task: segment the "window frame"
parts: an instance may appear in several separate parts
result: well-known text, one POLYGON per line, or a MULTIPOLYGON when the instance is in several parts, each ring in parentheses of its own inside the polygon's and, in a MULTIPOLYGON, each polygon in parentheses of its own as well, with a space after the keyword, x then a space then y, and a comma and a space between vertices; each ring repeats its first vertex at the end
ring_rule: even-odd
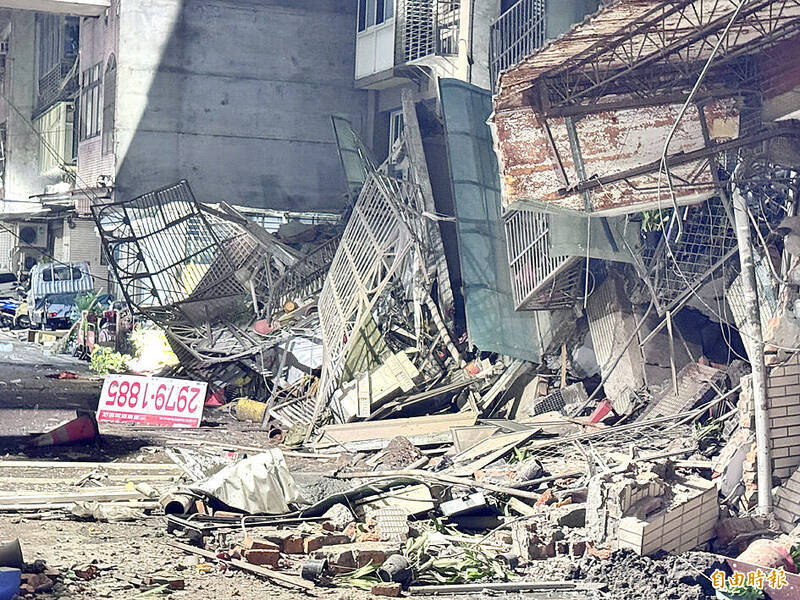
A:
POLYGON ((359 0, 358 6, 357 25, 357 32, 362 33, 376 27, 382 26, 394 18, 394 0, 359 0))
POLYGON ((101 110, 100 102, 101 98, 100 89, 103 79, 101 72, 103 63, 100 62, 81 73, 80 112, 80 142, 97 137, 101 134, 101 110))
POLYGON ((104 75, 103 88, 102 126, 102 156, 114 153, 115 125, 116 92, 117 74, 117 62, 113 52, 108 59, 104 75))
POLYGON ((403 109, 399 108, 391 111, 389 111, 389 150, 390 156, 394 146, 394 145, 402 135, 404 130, 404 120, 403 109))

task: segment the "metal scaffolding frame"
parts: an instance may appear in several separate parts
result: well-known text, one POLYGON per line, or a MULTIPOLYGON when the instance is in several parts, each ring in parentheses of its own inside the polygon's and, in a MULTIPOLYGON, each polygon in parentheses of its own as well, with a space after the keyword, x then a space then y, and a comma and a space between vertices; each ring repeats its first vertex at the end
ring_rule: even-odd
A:
POLYGON ((359 337, 358 332, 372 316, 373 309, 391 285, 398 283, 412 295, 425 278, 426 252, 417 233, 424 231, 422 195, 417 185, 372 172, 368 176, 342 237, 318 300, 318 309, 324 348, 323 366, 314 414, 308 415, 310 424, 316 422, 340 381, 350 349, 359 337))
MULTIPOLYGON (((726 199, 727 187, 732 180, 726 179, 718 183, 719 195, 695 206, 681 208, 677 217, 673 213, 658 245, 643 248, 641 259, 636 263, 651 294, 658 313, 662 315, 681 306, 685 298, 710 278, 727 262, 737 255, 737 241, 731 209, 726 199), (682 219, 682 227, 677 226, 677 218, 682 219)), ((784 167, 759 161, 753 164, 745 179, 735 182, 748 194, 748 205, 760 235, 765 237, 774 230, 783 218, 788 215, 800 189, 800 179, 784 167)))
MULTIPOLYGON (((698 64, 707 59, 740 4, 733 0, 620 0, 603 9, 587 22, 568 32, 557 41, 501 76, 501 94, 520 98, 535 87, 534 98, 546 108, 573 105, 585 100, 590 101, 604 95, 629 93, 639 96, 653 91, 656 73, 659 90, 673 90, 695 78, 698 64)), ((739 16, 722 40, 714 65, 715 70, 722 68, 743 55, 752 54, 800 30, 800 0, 744 0, 739 16)))

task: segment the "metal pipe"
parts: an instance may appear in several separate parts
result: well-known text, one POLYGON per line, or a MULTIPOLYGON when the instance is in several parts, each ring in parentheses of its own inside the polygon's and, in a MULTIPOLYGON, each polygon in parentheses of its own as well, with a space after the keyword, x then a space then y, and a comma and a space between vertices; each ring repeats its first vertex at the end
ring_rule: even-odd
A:
POLYGON ((752 383, 756 430, 757 459, 758 512, 764 515, 770 514, 772 510, 772 465, 770 448, 768 406, 766 395, 766 368, 764 358, 763 336, 757 292, 757 285, 754 265, 750 226, 746 201, 738 186, 734 186, 732 192, 732 200, 741 268, 743 297, 745 306, 745 320, 752 337, 749 341, 752 373, 752 383))

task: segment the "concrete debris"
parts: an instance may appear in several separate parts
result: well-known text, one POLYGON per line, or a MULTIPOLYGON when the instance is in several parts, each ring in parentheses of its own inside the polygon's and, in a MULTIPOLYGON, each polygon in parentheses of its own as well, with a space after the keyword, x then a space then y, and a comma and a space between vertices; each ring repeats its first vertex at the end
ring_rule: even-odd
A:
MULTIPOLYGON (((0 584, 8 577, 21 593, 106 597, 103 580, 149 595, 192 587, 198 579, 246 574, 303 593, 319 587, 360 588, 378 596, 501 591, 593 597, 697 600, 730 593, 709 584, 715 568, 733 574, 723 559, 794 571, 800 552, 800 229, 797 200, 800 185, 800 106, 767 123, 800 82, 769 83, 775 30, 790 36, 800 19, 796 6, 772 11, 773 2, 731 3, 612 1, 559 36, 555 4, 524 0, 493 16, 491 36, 459 30, 488 15, 468 3, 439 2, 424 45, 407 21, 426 11, 402 1, 393 16, 369 3, 357 53, 390 16, 397 25, 386 70, 360 79, 383 116, 364 121, 369 145, 343 116, 331 119, 347 183, 339 213, 245 213, 230 204, 198 201, 186 181, 123 200, 112 187, 88 205, 118 301, 82 297, 75 326, 56 344, 56 334, 31 332, 28 347, 48 343, 47 353, 70 347, 108 376, 90 381, 77 358, 46 365, 57 408, 87 405, 77 414, 39 415, 39 362, 23 352, 18 335, 0 336, 0 383, 5 404, 30 404, 38 423, 14 422, 0 467, 0 514, 17 522, 72 523, 93 537, 130 527, 130 538, 168 536, 169 570, 120 574, 137 560, 75 561, 69 575, 26 571, 19 543, 0 547, 0 584), (485 55, 491 38, 491 72, 475 76, 494 93, 439 76, 436 55, 458 54, 465 38, 485 55), (96 407, 128 415, 129 426, 94 420, 96 407), (149 428, 150 419, 167 415, 175 429, 149 428), (708 54, 727 15, 726 43, 708 54), (72 402, 72 387, 88 393, 89 402, 72 402), (62 590, 65 578, 91 591, 62 590), (643 592, 646 577, 661 590, 643 592), (537 44, 518 48, 518 35, 537 44), (373 140, 385 161, 372 157, 373 140)), ((3 322, 17 326, 19 305, 9 301, 3 322)), ((80 88, 91 90, 101 77, 90 68, 80 88)), ((60 238, 53 251, 70 253, 60 238)))

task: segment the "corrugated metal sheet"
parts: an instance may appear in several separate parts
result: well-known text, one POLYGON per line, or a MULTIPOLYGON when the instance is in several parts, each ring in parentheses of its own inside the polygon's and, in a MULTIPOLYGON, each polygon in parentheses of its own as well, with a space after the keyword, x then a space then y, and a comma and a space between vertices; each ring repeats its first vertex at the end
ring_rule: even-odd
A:
POLYGON ((548 328, 545 323, 541 330, 532 316, 514 311, 503 223, 497 165, 492 149, 491 135, 486 121, 491 111, 491 99, 488 91, 453 79, 440 80, 441 100, 445 119, 446 137, 457 220, 463 286, 468 332, 472 343, 482 350, 498 352, 516 358, 538 362, 544 342, 539 332, 548 328))

